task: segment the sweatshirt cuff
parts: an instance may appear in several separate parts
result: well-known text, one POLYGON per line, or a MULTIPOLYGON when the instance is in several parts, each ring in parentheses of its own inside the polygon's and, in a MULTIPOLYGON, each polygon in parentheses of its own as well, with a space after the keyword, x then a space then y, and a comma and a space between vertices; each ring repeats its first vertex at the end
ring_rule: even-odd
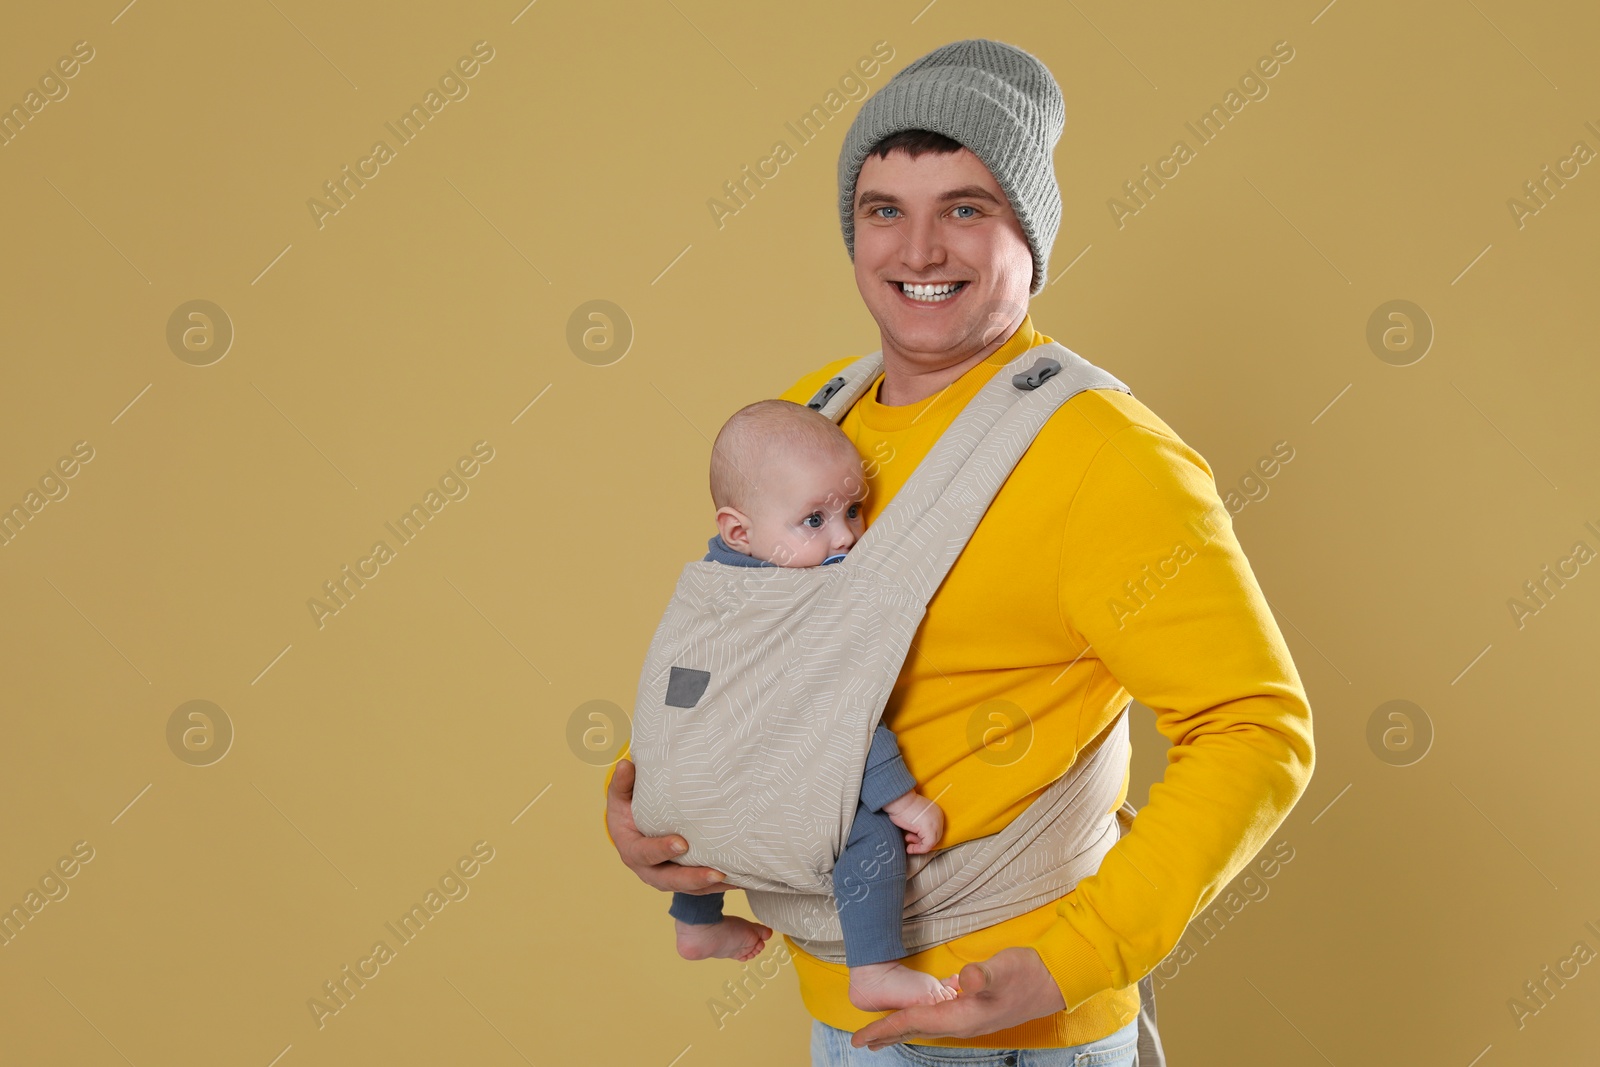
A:
POLYGON ((1067 1013, 1073 1011, 1092 997, 1114 986, 1114 977, 1102 964, 1092 944, 1063 919, 1058 916, 1050 927, 1031 944, 1060 989, 1067 1013))

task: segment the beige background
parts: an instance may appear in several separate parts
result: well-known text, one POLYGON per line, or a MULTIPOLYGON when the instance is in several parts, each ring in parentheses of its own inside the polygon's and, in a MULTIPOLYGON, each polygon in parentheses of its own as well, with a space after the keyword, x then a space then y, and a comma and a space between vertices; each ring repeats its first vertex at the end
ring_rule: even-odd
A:
MULTIPOLYGON (((1600 550, 1593 334, 1600 181, 1592 162, 1520 228, 1507 203, 1581 141, 1600 150, 1593 7, 1505 3, 1172 5, 728 4, 699 0, 605 4, 109 3, 11 9, 0 34, 0 104, 18 103, 78 40, 95 54, 1 151, 0 505, 20 504, 77 441, 94 455, 0 552, 4 671, 0 905, 19 903, 80 840, 94 855, 0 952, 0 1060, 18 1064, 805 1064, 809 1025, 788 966, 718 1028, 710 1004, 742 965, 677 959, 664 898, 627 874, 600 833, 605 731, 574 744, 594 700, 630 708, 640 660, 679 569, 709 537, 708 441, 727 414, 829 360, 879 347, 842 249, 834 203, 836 152, 861 94, 803 148, 785 131, 882 40, 894 55, 868 88, 940 43, 988 35, 1034 51, 1061 81, 1069 119, 1055 157, 1065 208, 1048 287, 1031 305, 1038 328, 1119 377, 1209 461, 1224 492, 1282 440, 1295 452, 1233 521, 1306 681, 1316 715, 1319 773, 1274 840, 1295 858, 1163 987, 1157 1003, 1173 1065, 1581 1062, 1595 1053, 1600 964, 1588 963, 1519 1027, 1506 1003, 1583 941, 1600 952, 1594 716, 1600 577, 1589 563, 1519 628, 1507 602, 1581 540, 1600 550), (480 840, 494 851, 467 888, 321 1029, 307 1005, 480 840), (1282 39, 1295 59, 1121 229, 1106 205, 1282 39), (495 51, 468 87, 319 229, 307 205, 480 40, 495 51), (320 629, 306 602, 359 558, 479 440, 495 451, 454 501, 320 629), (168 318, 196 298, 218 304, 237 334, 221 361, 194 367, 168 347, 168 318), (1397 298, 1418 304, 1437 334, 1421 361, 1396 367, 1368 347, 1368 318, 1397 298), (195 767, 168 745, 168 720, 191 699, 220 706, 236 733, 222 760, 195 767), (1425 757, 1368 745, 1368 719, 1389 700, 1414 701, 1435 734, 1425 757), (636 334, 625 355, 568 346, 568 318, 591 299, 617 304, 636 334), (782 138, 797 155, 719 230, 706 202, 782 138)), ((1139 709, 1134 803, 1165 765, 1149 711, 1139 709)))

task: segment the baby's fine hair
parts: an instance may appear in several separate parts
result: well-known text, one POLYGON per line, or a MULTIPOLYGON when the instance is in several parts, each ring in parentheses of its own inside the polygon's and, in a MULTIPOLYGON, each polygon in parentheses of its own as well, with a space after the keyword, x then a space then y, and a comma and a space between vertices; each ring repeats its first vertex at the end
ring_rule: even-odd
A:
POLYGON ((786 400, 771 399, 755 402, 736 411, 723 425, 713 445, 710 468, 710 488, 715 508, 732 506, 748 512, 760 497, 762 472, 774 461, 794 462, 832 453, 860 462, 854 445, 832 420, 809 407, 786 400))

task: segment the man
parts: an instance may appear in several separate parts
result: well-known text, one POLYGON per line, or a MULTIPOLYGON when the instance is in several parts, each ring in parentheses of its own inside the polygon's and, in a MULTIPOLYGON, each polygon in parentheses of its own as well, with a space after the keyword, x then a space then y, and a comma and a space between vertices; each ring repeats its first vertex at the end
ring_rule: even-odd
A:
MULTIPOLYGON (((1165 778, 1096 872, 1059 900, 901 961, 935 976, 958 973, 960 997, 875 1018, 849 1005, 846 968, 816 959, 788 941, 813 1029, 816 1062, 883 1062, 864 1052, 900 1042, 1003 1048, 1101 1053, 1093 1062, 1132 1064, 1142 978, 1172 950, 1187 924, 1260 850, 1303 792, 1314 767, 1310 711, 1298 673, 1236 538, 1206 461, 1138 400, 1120 392, 1087 389, 1055 411, 1000 491, 932 601, 883 715, 922 791, 939 799, 949 818, 940 848, 996 832, 1069 766, 1133 697, 1152 708, 1171 748, 1165 778)), ((1051 158, 1065 119, 1059 88, 1043 64, 1027 53, 1000 42, 968 39, 915 60, 865 103, 846 136, 839 164, 841 224, 862 297, 880 329, 884 374, 839 423, 866 461, 868 528, 967 402, 997 369, 1047 338, 1033 328, 1026 301, 1042 289, 1062 207, 1051 158)), ((609 783, 606 826, 626 865, 652 887, 693 893, 727 890, 718 872, 670 862, 681 837, 643 838, 631 820, 632 763, 620 760, 609 783)), ((802 405, 851 358, 809 373, 781 395, 802 405)), ((1146 1002, 1145 1050, 1160 1057, 1146 1002)))

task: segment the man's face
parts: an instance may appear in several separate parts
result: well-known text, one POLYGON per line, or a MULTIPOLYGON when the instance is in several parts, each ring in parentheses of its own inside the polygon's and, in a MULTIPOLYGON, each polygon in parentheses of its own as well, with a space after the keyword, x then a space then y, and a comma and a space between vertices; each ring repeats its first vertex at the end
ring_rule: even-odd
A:
POLYGON ((915 159, 897 148, 886 157, 868 156, 857 179, 854 274, 863 299, 882 331, 884 343, 908 359, 936 368, 956 363, 1009 336, 1026 311, 1033 266, 1027 239, 1003 191, 979 158, 964 147, 955 153, 925 153, 915 159), (902 283, 938 283, 961 282, 952 296, 908 294, 902 283))

